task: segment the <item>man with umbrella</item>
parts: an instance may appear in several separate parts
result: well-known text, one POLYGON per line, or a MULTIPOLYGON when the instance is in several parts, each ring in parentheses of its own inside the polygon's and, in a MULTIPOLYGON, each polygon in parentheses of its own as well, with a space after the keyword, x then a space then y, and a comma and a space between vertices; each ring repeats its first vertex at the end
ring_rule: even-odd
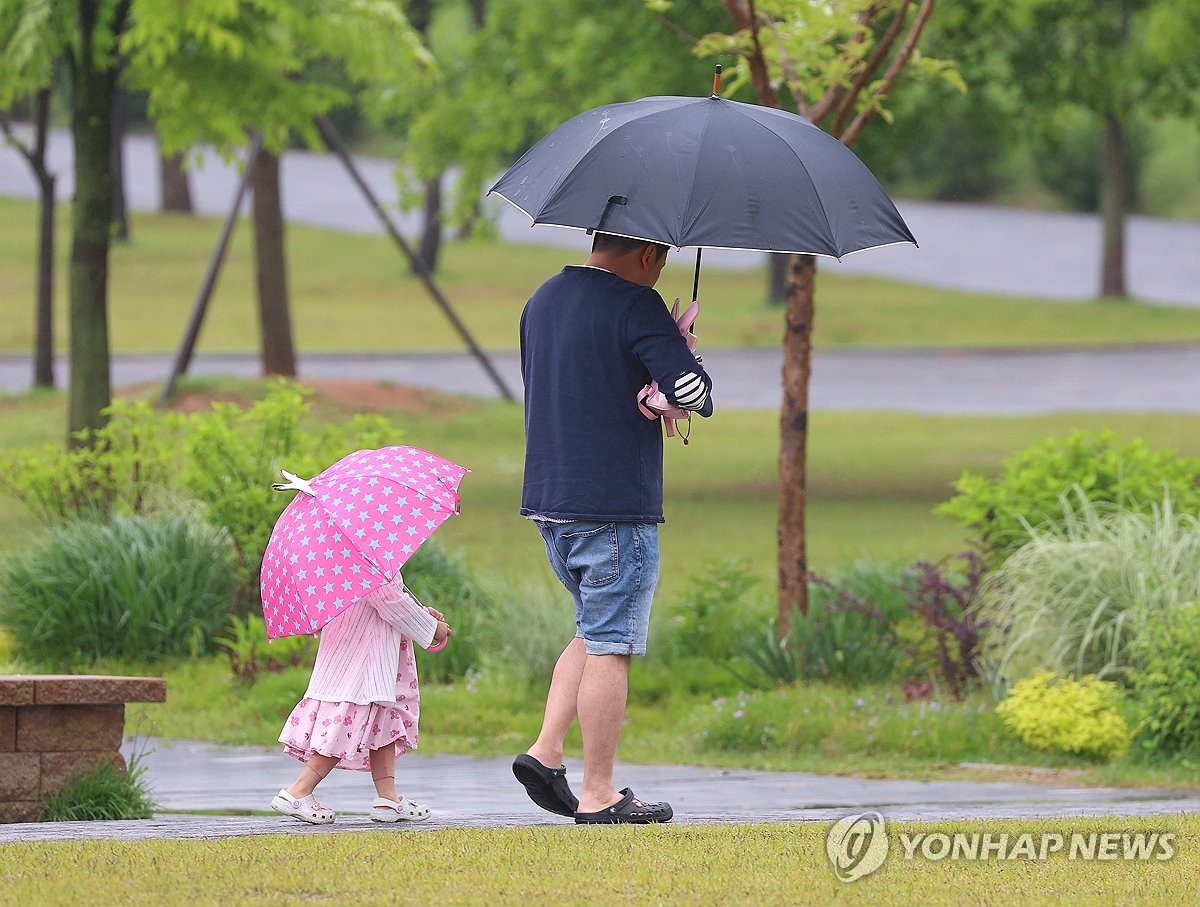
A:
POLYGON ((663 434, 658 420, 650 421, 637 404, 638 392, 653 380, 672 406, 706 416, 712 413, 711 382, 655 288, 669 249, 661 243, 596 232, 590 256, 582 266, 569 266, 543 284, 531 297, 521 317, 521 357, 524 385, 526 452, 521 513, 534 522, 543 538, 549 562, 575 602, 576 633, 556 663, 538 741, 514 761, 513 771, 538 806, 584 823, 667 822, 673 815, 670 804, 648 802, 614 786, 613 766, 626 706, 630 657, 645 654, 650 611, 659 569, 657 524, 663 522, 663 434), (568 786, 562 764, 564 736, 577 715, 584 742, 584 775, 578 801, 568 786))

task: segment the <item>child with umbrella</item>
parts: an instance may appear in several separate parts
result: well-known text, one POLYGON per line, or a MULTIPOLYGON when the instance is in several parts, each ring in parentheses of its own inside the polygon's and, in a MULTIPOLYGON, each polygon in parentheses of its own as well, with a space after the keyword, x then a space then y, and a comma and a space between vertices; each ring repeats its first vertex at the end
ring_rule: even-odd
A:
POLYGON ((288 482, 274 487, 300 491, 278 519, 264 557, 262 576, 264 615, 270 638, 322 630, 310 685, 288 717, 279 739, 285 751, 305 764, 298 778, 272 798, 271 809, 311 824, 333 823, 336 813, 316 800, 314 789, 335 767, 371 773, 377 795, 369 811, 372 821, 426 820, 431 810, 397 793, 395 781, 396 757, 418 745, 419 696, 414 644, 435 652, 444 646, 452 632, 441 611, 421 605, 405 586, 399 569, 442 522, 458 512, 457 486, 469 470, 417 448, 393 447, 351 453, 309 482, 284 472, 288 482))

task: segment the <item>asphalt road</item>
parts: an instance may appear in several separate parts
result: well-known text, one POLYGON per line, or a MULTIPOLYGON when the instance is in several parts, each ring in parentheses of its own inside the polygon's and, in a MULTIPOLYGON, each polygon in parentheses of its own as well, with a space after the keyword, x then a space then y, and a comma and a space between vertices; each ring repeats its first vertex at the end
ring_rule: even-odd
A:
MULTIPOLYGON (((1162 346, 1103 350, 992 351, 972 352, 913 350, 817 352, 810 387, 810 408, 814 410, 890 410, 940 414, 1018 414, 1083 411, 1125 411, 1200 412, 1200 346, 1162 346)), ((353 378, 392 382, 471 395, 497 397, 501 394, 478 362, 467 354, 354 354, 300 355, 299 372, 308 378, 353 378)), ((705 349, 705 362, 714 378, 714 400, 720 408, 778 410, 781 403, 781 354, 779 350, 705 349)), ((117 356, 113 362, 113 384, 164 383, 172 364, 167 356, 117 356)), ((189 374, 255 376, 260 371, 253 355, 198 353, 189 374)), ((28 357, 0 355, 0 391, 16 392, 30 387, 33 372, 28 357)), ((517 355, 508 353, 488 357, 510 391, 519 397, 521 385, 517 355)), ((57 376, 64 387, 69 374, 66 361, 59 360, 57 376)))

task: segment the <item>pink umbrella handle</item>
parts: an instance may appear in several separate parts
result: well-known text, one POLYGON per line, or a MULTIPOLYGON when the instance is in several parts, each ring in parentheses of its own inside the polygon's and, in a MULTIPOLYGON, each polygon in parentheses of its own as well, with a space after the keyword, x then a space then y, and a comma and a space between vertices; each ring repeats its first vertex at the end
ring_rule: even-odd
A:
POLYGON ((445 637, 441 642, 429 647, 426 651, 431 653, 440 651, 445 648, 449 637, 445 637))

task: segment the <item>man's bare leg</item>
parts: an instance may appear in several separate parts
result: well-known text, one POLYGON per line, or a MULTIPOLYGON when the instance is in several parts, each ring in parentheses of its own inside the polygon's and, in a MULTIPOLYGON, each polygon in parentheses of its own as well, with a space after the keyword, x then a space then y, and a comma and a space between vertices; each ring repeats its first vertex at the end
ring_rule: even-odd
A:
POLYGON ((547 698, 543 724, 537 740, 526 752, 546 767, 557 768, 563 765, 563 749, 565 736, 577 714, 580 686, 587 658, 583 638, 575 637, 564 649, 556 664, 547 698))
POLYGON ((578 691, 578 713, 584 748, 584 778, 579 797, 578 811, 583 813, 600 811, 620 801, 621 797, 613 783, 613 767, 626 709, 628 690, 628 675, 631 658, 625 655, 587 655, 578 691))

